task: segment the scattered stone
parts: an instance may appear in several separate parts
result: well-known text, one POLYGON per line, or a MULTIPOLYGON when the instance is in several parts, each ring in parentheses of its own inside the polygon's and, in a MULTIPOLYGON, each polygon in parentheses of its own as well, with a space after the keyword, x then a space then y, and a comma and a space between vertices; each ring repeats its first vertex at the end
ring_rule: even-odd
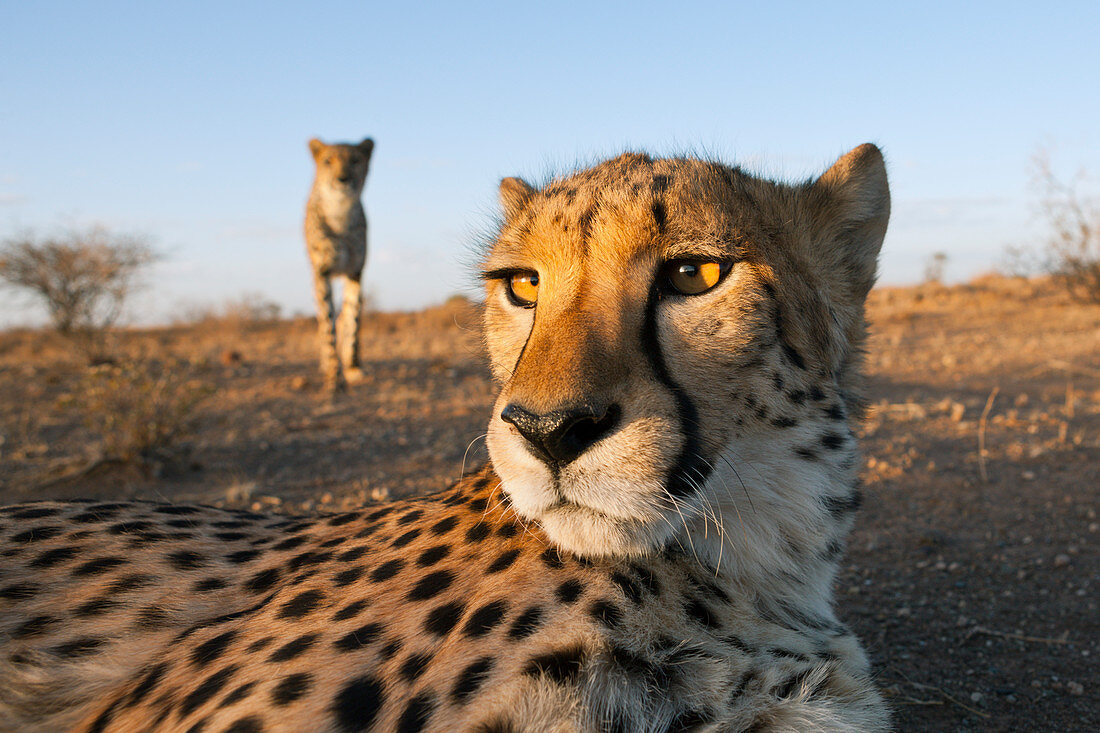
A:
POLYGON ((1054 558, 1053 563, 1053 567, 1063 567, 1070 564, 1071 560, 1069 555, 1063 554, 1059 554, 1054 558))
POLYGON ((1071 695, 1079 696, 1083 695, 1084 691, 1084 686, 1080 683, 1074 681, 1070 681, 1066 683, 1066 688, 1071 695))

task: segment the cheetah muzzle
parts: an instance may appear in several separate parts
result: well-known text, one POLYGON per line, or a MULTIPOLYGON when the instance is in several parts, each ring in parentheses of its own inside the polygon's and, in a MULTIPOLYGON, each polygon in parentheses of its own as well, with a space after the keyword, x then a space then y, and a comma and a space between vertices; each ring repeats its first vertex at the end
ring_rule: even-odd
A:
POLYGON ((175 731, 880 731, 890 726, 861 645, 833 612, 832 584, 859 501, 857 447, 852 431, 863 401, 860 355, 866 331, 863 312, 890 210, 885 168, 879 149, 866 144, 846 154, 818 179, 795 185, 770 182, 713 162, 627 154, 538 187, 512 177, 501 182, 502 222, 481 264, 486 287, 485 330, 493 374, 501 389, 487 432, 491 463, 440 494, 323 517, 284 517, 196 506, 132 502, 29 503, 0 511, 0 731, 175 731))

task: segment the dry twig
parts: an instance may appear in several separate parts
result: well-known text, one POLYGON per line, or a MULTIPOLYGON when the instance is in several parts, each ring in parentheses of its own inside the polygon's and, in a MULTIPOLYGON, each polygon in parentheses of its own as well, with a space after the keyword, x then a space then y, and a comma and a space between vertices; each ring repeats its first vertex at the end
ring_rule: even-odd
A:
POLYGON ((998 631, 979 626, 972 628, 968 634, 968 637, 976 634, 988 635, 1028 642, 1050 644, 1068 644, 1072 642, 1068 638, 1068 631, 1063 633, 1062 638, 1035 637, 1014 633, 998 631))

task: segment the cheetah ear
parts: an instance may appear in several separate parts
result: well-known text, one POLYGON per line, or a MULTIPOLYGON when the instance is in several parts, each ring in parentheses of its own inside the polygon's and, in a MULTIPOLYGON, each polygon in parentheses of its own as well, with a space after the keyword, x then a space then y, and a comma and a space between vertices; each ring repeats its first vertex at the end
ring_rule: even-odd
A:
POLYGON ((508 177, 501 180, 499 191, 500 202, 506 219, 512 219, 523 210, 536 190, 522 179, 517 177, 508 177))
POLYGON ((357 146, 366 158, 369 159, 373 151, 374 145, 374 141, 370 138, 365 138, 357 146))
POLYGON ((308 144, 313 157, 316 160, 319 156, 326 146, 319 138, 312 138, 308 144))
POLYGON ((812 184, 814 216, 819 225, 818 241, 824 243, 829 251, 819 253, 850 279, 846 284, 850 293, 862 302, 873 285, 876 276, 878 255, 885 235, 890 211, 890 194, 883 154, 874 144, 862 144, 844 155, 812 184))

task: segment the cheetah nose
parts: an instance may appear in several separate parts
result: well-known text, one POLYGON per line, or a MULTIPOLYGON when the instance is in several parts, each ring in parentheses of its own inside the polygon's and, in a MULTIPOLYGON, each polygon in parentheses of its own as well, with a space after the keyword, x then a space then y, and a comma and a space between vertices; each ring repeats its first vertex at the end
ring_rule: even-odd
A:
POLYGON ((598 406, 587 404, 540 414, 532 413, 514 402, 505 407, 501 413, 501 419, 513 425, 525 438, 535 454, 550 465, 563 466, 571 462, 614 429, 620 417, 621 409, 617 404, 598 406))

